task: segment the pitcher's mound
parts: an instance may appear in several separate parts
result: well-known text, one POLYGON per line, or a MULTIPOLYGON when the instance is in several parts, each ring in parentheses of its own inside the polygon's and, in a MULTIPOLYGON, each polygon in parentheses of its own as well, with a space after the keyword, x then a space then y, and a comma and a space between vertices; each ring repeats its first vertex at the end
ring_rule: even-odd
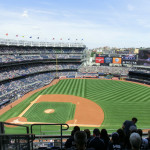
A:
POLYGON ((43 112, 47 113, 52 113, 56 110, 52 109, 48 109, 43 112))

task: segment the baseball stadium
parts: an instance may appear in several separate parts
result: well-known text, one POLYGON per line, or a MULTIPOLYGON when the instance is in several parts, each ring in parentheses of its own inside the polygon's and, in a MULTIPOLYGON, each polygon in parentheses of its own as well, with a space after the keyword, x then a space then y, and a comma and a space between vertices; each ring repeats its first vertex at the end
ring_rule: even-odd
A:
POLYGON ((87 47, 82 43, 43 43, 24 41, 6 40, 1 38, 0 43, 0 98, 0 110, 1 132, 5 135, 9 136, 13 139, 13 135, 21 135, 25 137, 30 134, 30 143, 35 144, 37 139, 56 138, 60 138, 61 144, 59 148, 62 148, 63 139, 70 135, 74 126, 78 126, 83 130, 88 128, 91 131, 96 128, 102 129, 106 129, 110 134, 120 128, 125 120, 131 120, 132 116, 138 118, 137 127, 143 130, 143 132, 148 132, 150 122, 148 119, 150 115, 150 68, 145 54, 150 53, 150 49, 139 49, 139 53, 135 54, 129 50, 128 53, 123 51, 119 52, 114 50, 112 54, 96 54, 91 58, 95 61, 89 65, 88 58, 87 47))

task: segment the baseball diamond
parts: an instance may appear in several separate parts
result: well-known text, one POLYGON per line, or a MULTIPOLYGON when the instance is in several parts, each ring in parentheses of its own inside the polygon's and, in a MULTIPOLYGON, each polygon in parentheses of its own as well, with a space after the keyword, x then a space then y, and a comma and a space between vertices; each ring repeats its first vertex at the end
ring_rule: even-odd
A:
MULTIPOLYGON (((29 93, 29 96, 26 95, 24 100, 21 102, 16 105, 12 103, 13 107, 9 110, 2 114, 2 109, 0 120, 3 121, 21 124, 46 123, 66 123, 72 126, 78 125, 82 127, 88 127, 92 128, 97 127, 109 129, 116 129, 121 127, 122 123, 125 119, 129 119, 133 116, 136 116, 140 121, 136 124, 140 128, 145 129, 149 128, 150 121, 148 120, 150 112, 150 87, 134 83, 128 82, 111 80, 91 79, 65 79, 54 81, 48 86, 43 88, 38 91, 32 92, 32 94, 29 93), (53 113, 45 113, 45 110, 49 109, 53 109, 53 113)), ((55 128, 52 130, 56 130, 55 128)))

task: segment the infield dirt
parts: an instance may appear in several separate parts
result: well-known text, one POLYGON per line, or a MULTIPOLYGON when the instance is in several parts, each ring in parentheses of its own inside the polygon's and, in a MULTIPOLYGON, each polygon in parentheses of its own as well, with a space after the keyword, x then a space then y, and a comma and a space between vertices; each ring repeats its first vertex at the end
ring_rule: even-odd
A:
MULTIPOLYGON (((76 110, 74 118, 74 120, 71 120, 67 122, 70 126, 79 125, 83 126, 82 125, 90 127, 91 126, 100 126, 104 119, 104 115, 103 111, 100 106, 93 102, 84 98, 75 96, 67 95, 62 95, 56 94, 58 95, 43 95, 38 99, 37 103, 43 101, 49 102, 51 101, 60 102, 64 101, 65 102, 71 102, 75 104, 76 104, 76 110), (92 125, 91 123, 92 121, 92 125)), ((0 110, 0 115, 1 115, 27 98, 37 92, 53 85, 59 82, 59 79, 55 79, 57 80, 53 80, 50 84, 46 86, 28 93, 21 98, 10 104, 4 108, 0 110)), ((15 124, 15 120, 19 120, 18 122, 22 123, 25 122, 26 124, 27 120, 27 119, 23 117, 19 117, 19 116, 17 117, 8 119, 7 122, 14 122, 15 124)), ((139 83, 134 82, 134 83, 143 85, 148 86, 150 87, 149 85, 147 85, 139 83)), ((120 81, 123 82, 132 82, 130 81, 120 81)), ((33 122, 27 122, 30 124, 33 122)), ((116 80, 115 78, 114 80, 116 80)))

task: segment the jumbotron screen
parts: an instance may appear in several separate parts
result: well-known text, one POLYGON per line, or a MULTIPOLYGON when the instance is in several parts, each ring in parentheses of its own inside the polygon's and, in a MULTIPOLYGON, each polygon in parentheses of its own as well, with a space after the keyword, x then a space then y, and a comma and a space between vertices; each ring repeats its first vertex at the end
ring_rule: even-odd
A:
POLYGON ((104 57, 96 57, 95 62, 98 63, 104 63, 104 57))
POLYGON ((141 50, 139 51, 138 60, 138 65, 150 66, 150 50, 141 50))
POLYGON ((112 57, 105 57, 104 60, 105 63, 107 64, 112 63, 112 57))
POLYGON ((113 57, 113 63, 116 64, 121 64, 122 62, 122 58, 120 57, 113 57))
POLYGON ((122 60, 128 60, 128 61, 132 60, 136 60, 136 55, 134 54, 127 54, 129 55, 124 55, 122 56, 122 60))

